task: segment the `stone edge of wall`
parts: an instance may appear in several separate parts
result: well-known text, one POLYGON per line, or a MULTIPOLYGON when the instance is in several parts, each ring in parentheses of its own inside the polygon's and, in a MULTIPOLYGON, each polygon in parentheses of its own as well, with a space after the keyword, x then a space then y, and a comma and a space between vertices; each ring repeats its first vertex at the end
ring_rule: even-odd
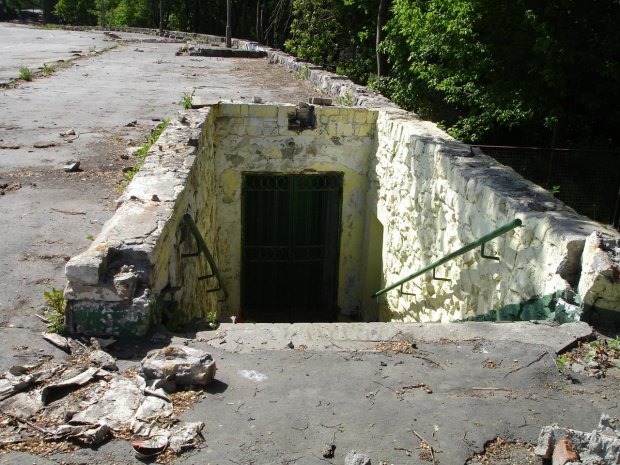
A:
POLYGON ((67 300, 66 323, 70 331, 92 335, 111 335, 125 337, 137 337, 145 335, 149 327, 158 317, 154 312, 155 296, 160 289, 152 289, 151 273, 165 228, 175 227, 168 223, 175 210, 179 208, 178 201, 186 187, 185 183, 195 162, 202 126, 210 109, 180 111, 179 118, 172 120, 150 149, 144 164, 117 202, 117 210, 87 250, 69 260, 65 268, 65 275, 68 281, 64 291, 67 300))

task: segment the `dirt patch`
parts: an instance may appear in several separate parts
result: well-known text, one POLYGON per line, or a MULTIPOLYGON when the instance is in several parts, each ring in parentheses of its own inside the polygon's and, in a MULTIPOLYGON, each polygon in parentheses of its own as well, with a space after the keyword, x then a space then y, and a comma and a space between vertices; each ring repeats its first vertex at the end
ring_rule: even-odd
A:
POLYGON ((465 465, 481 464, 488 465, 538 465, 542 464, 542 459, 534 454, 534 447, 530 444, 519 442, 509 442, 500 437, 486 443, 484 452, 476 455, 467 460, 465 465))

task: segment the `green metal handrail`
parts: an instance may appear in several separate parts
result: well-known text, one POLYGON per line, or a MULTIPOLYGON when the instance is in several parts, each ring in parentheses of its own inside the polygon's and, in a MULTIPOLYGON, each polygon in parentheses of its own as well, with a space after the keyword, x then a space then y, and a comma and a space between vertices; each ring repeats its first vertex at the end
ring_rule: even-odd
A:
MULTIPOLYGON (((478 239, 450 254, 412 274, 385 288, 373 294, 370 298, 377 298, 382 294, 387 292, 433 269, 433 278, 440 280, 449 280, 445 278, 439 278, 435 276, 435 268, 481 245, 481 253, 482 257, 488 259, 499 260, 499 258, 485 255, 484 250, 485 243, 513 229, 522 225, 520 218, 515 220, 478 239)), ((402 291, 402 286, 401 291, 403 294, 410 295, 402 291)))
POLYGON ((220 302, 225 300, 230 296, 224 284, 218 269, 210 252, 190 214, 186 213, 183 217, 183 220, 187 225, 190 231, 194 237, 198 246, 198 252, 187 254, 182 254, 181 257, 185 258, 197 256, 202 252, 207 260, 212 271, 212 274, 198 277, 199 280, 203 280, 215 276, 218 281, 218 287, 213 289, 209 289, 205 292, 216 292, 222 290, 224 294, 224 298, 219 300, 220 302))

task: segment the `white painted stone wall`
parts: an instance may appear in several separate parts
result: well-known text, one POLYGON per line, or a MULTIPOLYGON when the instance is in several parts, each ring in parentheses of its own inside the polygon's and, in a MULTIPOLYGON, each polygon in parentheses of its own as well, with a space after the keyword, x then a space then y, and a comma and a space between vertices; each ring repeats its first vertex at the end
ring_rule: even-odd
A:
POLYGON ((68 281, 65 291, 67 301, 67 323, 71 331, 95 335, 139 336, 145 334, 151 324, 161 321, 162 312, 173 300, 182 311, 186 321, 195 316, 201 316, 217 308, 216 300, 221 297, 221 293, 206 293, 214 281, 198 281, 197 277, 211 272, 203 257, 181 258, 181 254, 197 251, 196 244, 181 219, 185 213, 192 214, 207 243, 214 251, 218 233, 213 221, 216 216, 213 171, 207 168, 213 165, 214 128, 209 109, 192 112, 182 112, 179 118, 173 121, 151 148, 143 166, 119 200, 116 213, 106 224, 88 250, 68 261, 65 271, 68 281))
POLYGON ((507 305, 520 303, 574 287, 579 279, 581 253, 585 239, 596 229, 614 235, 613 231, 576 214, 543 189, 524 180, 512 170, 454 140, 431 123, 387 111, 379 113, 377 124, 377 152, 371 170, 371 192, 368 197, 368 209, 376 214, 385 229, 383 259, 385 284, 391 284, 517 218, 523 220, 523 226, 486 244, 485 254, 500 256, 500 261, 483 259, 478 248, 436 269, 437 277, 448 277, 450 281, 433 280, 430 272, 405 284, 404 291, 415 295, 403 295, 396 289, 385 294, 387 303, 381 307, 381 320, 445 322, 480 315, 507 305))
POLYGON ((361 109, 334 107, 315 107, 316 129, 288 130, 289 115, 295 113, 295 105, 246 105, 220 104, 215 112, 216 140, 215 166, 218 191, 218 211, 220 268, 232 295, 223 306, 222 315, 237 315, 240 308, 241 236, 241 208, 242 172, 259 172, 297 173, 304 170, 320 171, 336 171, 344 173, 338 303, 344 313, 349 314, 362 305, 363 295, 360 278, 363 252, 364 224, 369 163, 373 148, 376 113, 361 109))
POLYGON ((87 251, 71 259, 66 268, 69 328, 87 334, 133 336, 143 335, 151 324, 177 309, 182 313, 172 317, 185 321, 217 310, 219 317, 239 315, 241 258, 241 193, 243 172, 267 172, 338 171, 344 173, 341 247, 338 302, 344 314, 355 314, 359 308, 366 320, 376 317, 367 267, 381 262, 383 284, 389 285, 519 217, 523 226, 487 244, 486 253, 500 257, 499 261, 483 259, 477 249, 437 269, 437 275, 451 281, 433 280, 430 272, 404 285, 407 296, 394 290, 384 294, 379 316, 382 321, 448 321, 483 315, 491 310, 544 298, 560 291, 578 289, 591 302, 605 302, 606 308, 617 311, 617 257, 608 263, 601 254, 611 247, 591 246, 596 259, 581 259, 586 238, 597 231, 598 243, 618 244, 618 233, 574 213, 546 191, 520 178, 514 171, 450 138, 434 125, 397 109, 373 111, 359 108, 315 107, 316 125, 313 129, 289 130, 289 120, 297 107, 286 105, 219 104, 209 109, 185 112, 169 126, 150 151, 144 166, 119 200, 119 209, 87 251), (202 282, 196 278, 211 272, 204 257, 184 258, 180 255, 197 251, 196 243, 181 220, 186 212, 193 216, 220 269, 231 297, 219 303, 224 294, 207 292, 217 284, 213 278, 202 282), (383 237, 377 237, 376 220, 382 224, 383 237), (373 250, 380 250, 380 260, 369 257, 373 250))

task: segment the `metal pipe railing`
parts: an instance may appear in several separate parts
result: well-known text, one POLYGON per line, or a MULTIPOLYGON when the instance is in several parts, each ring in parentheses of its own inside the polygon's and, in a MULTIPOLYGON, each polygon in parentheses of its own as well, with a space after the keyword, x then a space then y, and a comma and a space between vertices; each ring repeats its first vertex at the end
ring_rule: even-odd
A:
POLYGON ((218 281, 218 287, 216 288, 207 290, 207 292, 215 292, 222 290, 224 294, 224 298, 222 301, 227 299, 229 295, 213 258, 197 227, 190 214, 186 213, 183 217, 183 221, 187 224, 189 230, 194 237, 198 246, 198 252, 189 254, 183 254, 182 257, 184 258, 196 256, 202 252, 207 260, 212 271, 212 275, 207 275, 197 278, 201 280, 215 276, 218 281))
MULTIPOLYGON (((519 219, 515 219, 515 220, 476 240, 456 251, 451 253, 431 264, 391 285, 373 294, 370 298, 377 298, 382 294, 387 292, 433 269, 433 276, 435 268, 481 245, 482 258, 498 260, 500 258, 484 255, 484 244, 489 241, 513 229, 522 225, 522 221, 519 219)), ((443 278, 434 278, 438 280, 443 278)))

